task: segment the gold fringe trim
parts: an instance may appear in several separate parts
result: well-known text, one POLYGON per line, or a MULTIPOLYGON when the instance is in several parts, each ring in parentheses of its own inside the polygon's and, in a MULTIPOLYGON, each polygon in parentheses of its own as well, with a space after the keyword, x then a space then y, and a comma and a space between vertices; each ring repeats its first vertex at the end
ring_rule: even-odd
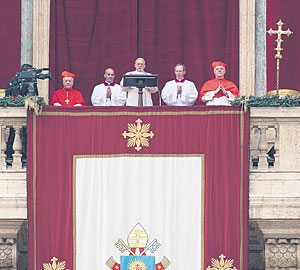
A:
POLYGON ((246 113, 248 109, 248 108, 247 104, 248 106, 249 96, 247 96, 246 95, 245 100, 241 101, 241 106, 242 104, 241 108, 241 112, 242 110, 246 113))
POLYGON ((25 108, 29 110, 34 110, 34 111, 36 115, 40 115, 42 112, 42 106, 38 104, 38 97, 36 96, 26 96, 25 101, 25 108))

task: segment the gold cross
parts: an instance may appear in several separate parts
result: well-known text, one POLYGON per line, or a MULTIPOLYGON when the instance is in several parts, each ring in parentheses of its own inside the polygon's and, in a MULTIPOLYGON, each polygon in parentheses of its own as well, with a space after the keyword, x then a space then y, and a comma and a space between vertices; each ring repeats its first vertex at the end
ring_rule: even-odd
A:
POLYGON ((281 44, 283 41, 281 37, 282 34, 286 34, 288 37, 293 33, 289 28, 285 31, 282 30, 282 26, 285 24, 280 20, 276 23, 278 26, 278 30, 274 30, 271 28, 266 32, 269 33, 270 37, 273 34, 277 34, 277 40, 276 38, 277 46, 275 49, 275 51, 278 53, 275 56, 276 59, 282 59, 282 55, 280 54, 283 49, 281 48, 281 44))
POLYGON ((55 257, 54 257, 50 260, 53 262, 55 262, 59 260, 55 257))
POLYGON ((277 34, 277 40, 276 38, 277 46, 274 50, 277 52, 275 56, 275 59, 277 59, 276 76, 276 94, 279 95, 279 77, 280 61, 282 58, 281 52, 283 49, 281 48, 281 44, 283 41, 281 37, 281 35, 286 34, 288 37, 293 33, 289 28, 285 31, 282 30, 283 23, 280 18, 280 20, 276 23, 278 26, 278 30, 274 30, 271 28, 266 32, 269 33, 270 37, 273 34, 277 34))
POLYGON ((67 96, 67 99, 65 100, 66 104, 69 104, 70 100, 68 98, 68 92, 66 92, 67 96))
POLYGON ((222 254, 218 257, 223 260, 225 260, 223 259, 227 257, 223 254, 222 254))
POLYGON ((54 269, 55 270, 57 266, 57 263, 55 263, 59 260, 55 257, 54 257, 50 260, 53 262, 52 265, 52 269, 54 269))

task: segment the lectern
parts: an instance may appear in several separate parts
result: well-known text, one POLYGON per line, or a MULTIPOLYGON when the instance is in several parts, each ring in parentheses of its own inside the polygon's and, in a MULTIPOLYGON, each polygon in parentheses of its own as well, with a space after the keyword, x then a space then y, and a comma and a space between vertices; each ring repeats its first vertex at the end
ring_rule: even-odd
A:
POLYGON ((157 87, 158 77, 158 75, 148 75, 144 74, 146 75, 124 75, 123 78, 123 86, 126 87, 134 87, 138 88, 138 106, 143 106, 143 88, 148 87, 157 87))

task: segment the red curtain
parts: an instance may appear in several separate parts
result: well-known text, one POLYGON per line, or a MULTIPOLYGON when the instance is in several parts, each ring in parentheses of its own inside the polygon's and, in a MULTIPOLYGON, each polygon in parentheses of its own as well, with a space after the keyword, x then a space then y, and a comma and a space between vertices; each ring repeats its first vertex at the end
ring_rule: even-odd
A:
POLYGON ((234 259, 234 266, 241 270, 247 269, 248 235, 247 231, 248 215, 248 153, 249 115, 244 115, 239 108, 196 107, 186 108, 167 107, 157 108, 102 108, 96 107, 73 109, 58 109, 54 107, 45 107, 41 116, 29 115, 28 132, 29 136, 28 147, 28 202, 29 228, 29 269, 39 269, 54 256, 66 261, 66 268, 72 269, 73 259, 73 210, 72 195, 73 155, 90 155, 95 154, 106 155, 173 154, 204 154, 205 160, 204 244, 204 251, 203 270, 211 264, 211 258, 217 258, 222 253, 229 259, 234 259), (155 135, 149 142, 150 146, 143 148, 139 153, 132 147, 127 147, 127 142, 122 135, 128 123, 135 123, 138 117, 145 123, 149 123, 155 135))
MULTIPOLYGON (((239 72, 239 11, 238 0, 222 0, 206 1, 192 0, 184 1, 178 0, 148 1, 136 0, 132 1, 120 0, 90 0, 86 1, 53 0, 51 6, 50 66, 55 75, 50 87, 50 98, 55 89, 61 88, 61 71, 68 69, 77 74, 75 89, 81 90, 88 105, 89 105, 93 86, 103 81, 104 69, 109 66, 113 67, 117 74, 116 79, 118 83, 124 73, 134 69, 134 61, 136 57, 145 57, 148 71, 159 75, 159 88, 161 89, 167 81, 174 78, 173 68, 176 63, 182 62, 187 65, 187 78, 194 81, 199 91, 204 81, 213 77, 211 62, 215 60, 225 61, 228 65, 226 77, 238 84, 239 72)), ((154 96, 154 104, 158 105, 158 95, 154 96)))
POLYGON ((140 1, 139 32, 139 49, 138 54, 145 57, 147 61, 147 69, 155 73, 159 74, 159 88, 161 89, 167 81, 174 78, 174 66, 178 63, 184 63, 187 67, 187 72, 186 77, 194 82, 199 92, 202 85, 206 80, 213 78, 213 71, 211 65, 213 61, 220 60, 226 62, 228 66, 226 77, 238 84, 239 64, 239 24, 239 10, 238 1, 232 0, 226 1, 218 0, 210 1, 188 0, 190 1, 172 0, 165 0, 163 1, 140 1))
POLYGON ((20 69, 21 45, 21 0, 11 0, 9 1, 1 1, 0 16, 0 38, 1 42, 0 59, 1 64, 0 69, 0 88, 5 89, 7 85, 8 80, 10 80, 20 69))
POLYGON ((77 75, 75 82, 74 88, 81 91, 87 104, 91 104, 90 98, 94 86, 103 81, 104 68, 113 67, 117 75, 117 81, 119 81, 123 74, 129 67, 133 68, 133 64, 136 57, 136 43, 137 37, 136 33, 137 23, 136 17, 137 7, 136 1, 116 0, 89 0, 85 1, 75 0, 51 0, 50 45, 50 66, 53 73, 54 77, 50 85, 50 91, 49 96, 51 98, 54 91, 62 87, 61 72, 64 70, 69 70, 77 75))
MULTIPOLYGON (((290 89, 300 91, 300 78, 298 74, 300 73, 300 56, 299 52, 300 42, 300 24, 299 20, 300 4, 299 0, 267 0, 267 15, 266 30, 272 29, 277 31, 278 27, 276 24, 281 18, 284 24, 281 30, 286 30, 289 28, 293 33, 289 37, 283 33, 282 38, 285 41, 280 44, 283 49, 280 54, 284 57, 280 61, 280 80, 279 89, 290 89)), ((276 53, 275 49, 277 46, 277 34, 270 35, 266 32, 267 38, 266 44, 267 54, 267 91, 276 90, 276 60, 274 57, 276 53)))

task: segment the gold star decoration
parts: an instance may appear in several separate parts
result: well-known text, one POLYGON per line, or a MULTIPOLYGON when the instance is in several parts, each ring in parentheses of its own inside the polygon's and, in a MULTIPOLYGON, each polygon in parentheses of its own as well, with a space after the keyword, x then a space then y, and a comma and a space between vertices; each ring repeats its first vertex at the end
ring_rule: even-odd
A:
POLYGON ((223 260, 227 257, 223 254, 222 254, 219 256, 220 260, 219 260, 212 258, 211 262, 212 268, 209 266, 205 269, 208 270, 236 270, 236 267, 233 267, 233 262, 235 262, 231 259, 229 259, 223 260))
POLYGON ((65 261, 60 262, 56 262, 59 260, 55 257, 54 256, 51 260, 52 262, 52 266, 51 263, 43 263, 43 266, 44 270, 64 270, 65 268, 65 263, 66 265, 65 261))
POLYGON ((141 125, 142 121, 141 119, 137 119, 136 122, 138 124, 128 123, 128 132, 124 131, 122 134, 123 137, 126 138, 128 137, 127 147, 133 147, 138 151, 142 150, 142 146, 145 147, 149 147, 149 141, 148 137, 153 138, 154 134, 151 130, 149 133, 150 128, 150 124, 142 124, 141 125))

